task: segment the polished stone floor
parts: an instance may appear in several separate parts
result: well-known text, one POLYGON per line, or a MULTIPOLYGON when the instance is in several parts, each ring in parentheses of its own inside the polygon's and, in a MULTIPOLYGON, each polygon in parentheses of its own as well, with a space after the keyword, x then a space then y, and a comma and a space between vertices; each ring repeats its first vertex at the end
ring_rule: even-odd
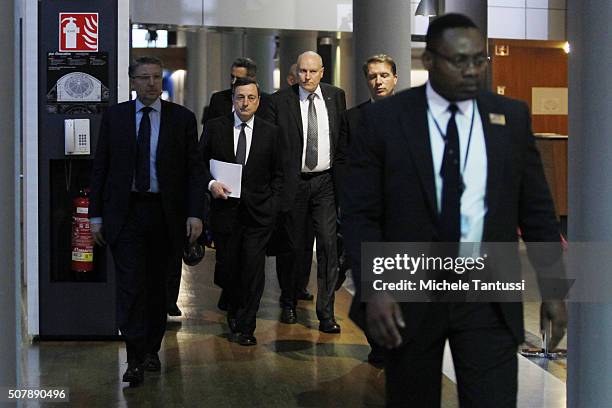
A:
MULTIPOLYGON (((254 347, 243 347, 228 341, 224 315, 215 308, 219 292, 211 283, 215 251, 209 251, 201 264, 193 268, 185 267, 179 305, 184 313, 183 317, 170 319, 166 336, 160 354, 162 373, 147 373, 143 386, 130 388, 119 380, 126 367, 125 349, 121 342, 36 342, 26 347, 24 353, 24 383, 29 386, 70 387, 70 403, 52 406, 96 407, 384 407, 384 372, 365 362, 369 349, 364 336, 347 317, 350 294, 343 289, 337 294, 336 313, 343 332, 339 335, 319 333, 313 302, 299 302, 297 325, 279 324, 278 289, 273 258, 268 258, 266 288, 258 317, 256 334, 259 344, 254 347)), ((565 407, 565 365, 561 362, 531 361, 519 356, 520 378, 519 407, 565 407)), ((448 355, 444 365, 443 386, 443 407, 458 407, 452 365, 448 355)), ((537 342, 537 305, 533 304, 526 308, 528 339, 537 342)), ((36 403, 29 403, 22 406, 43 406, 36 403)), ((313 290, 314 272, 310 283, 313 290)))

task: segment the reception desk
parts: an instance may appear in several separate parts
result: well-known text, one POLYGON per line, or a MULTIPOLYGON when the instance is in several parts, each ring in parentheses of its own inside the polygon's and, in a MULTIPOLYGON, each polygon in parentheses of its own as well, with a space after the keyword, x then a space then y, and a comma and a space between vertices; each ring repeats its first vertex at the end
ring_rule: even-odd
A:
POLYGON ((537 148, 540 152, 546 178, 548 182, 554 202, 556 210, 558 216, 567 216, 568 212, 567 205, 567 195, 568 177, 567 173, 568 163, 568 148, 567 146, 568 136, 564 135, 550 134, 535 134, 537 148))

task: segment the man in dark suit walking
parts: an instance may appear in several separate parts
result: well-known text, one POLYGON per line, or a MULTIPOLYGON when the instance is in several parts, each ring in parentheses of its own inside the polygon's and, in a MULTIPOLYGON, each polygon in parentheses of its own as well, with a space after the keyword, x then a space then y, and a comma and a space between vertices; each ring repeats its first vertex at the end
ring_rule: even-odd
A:
MULTIPOLYGON (((234 60, 231 66, 230 79, 230 88, 213 93, 210 99, 209 105, 204 109, 201 122, 205 126, 207 121, 218 117, 225 116, 231 113, 233 108, 232 89, 233 85, 238 78, 248 78, 256 81, 257 71, 257 66, 255 61, 250 58, 240 57, 234 60)), ((262 93, 260 99, 260 114, 267 108, 268 100, 268 94, 262 93)))
MULTIPOLYGON (((346 194, 350 197, 350 191, 344 191, 348 164, 347 156, 351 139, 363 130, 363 120, 362 115, 363 109, 372 103, 393 95, 398 80, 396 63, 389 55, 379 54, 368 58, 362 67, 371 98, 364 102, 346 111, 343 116, 339 139, 334 164, 334 178, 341 216, 346 194)), ((368 356, 368 362, 375 366, 380 367, 384 364, 384 349, 367 337, 371 347, 371 351, 368 356)), ((337 288, 341 285, 346 276, 339 276, 337 288)), ((346 269, 339 273, 346 273, 346 269)))
POLYGON ((257 82, 248 78, 240 78, 234 82, 234 113, 208 122, 201 141, 204 161, 207 165, 206 177, 213 199, 211 213, 211 226, 216 242, 218 262, 215 272, 215 282, 222 287, 229 301, 227 319, 232 335, 231 339, 245 346, 255 345, 256 315, 265 284, 265 259, 266 247, 271 236, 279 206, 283 183, 280 128, 255 115, 259 105, 259 92, 257 82), (241 189, 239 199, 230 195, 232 188, 209 172, 210 164, 213 159, 221 162, 242 164, 241 189))
MULTIPOLYGON (((247 78, 252 80, 256 80, 257 70, 256 62, 250 58, 244 57, 239 57, 234 60, 231 66, 230 77, 230 88, 217 92, 213 93, 210 100, 209 105, 204 108, 202 119, 202 124, 204 128, 209 120, 224 116, 228 116, 234 111, 233 90, 233 86, 236 80, 242 78, 247 78)), ((267 94, 260 92, 258 107, 259 117, 266 117, 267 108, 269 103, 267 94)), ((226 293, 223 290, 218 301, 218 308, 223 311, 227 311, 228 307, 228 301, 226 293)), ((202 137, 207 137, 204 133, 202 137)), ((215 265, 215 270, 218 266, 219 265, 215 265)))
MULTIPOLYGON (((441 376, 440 372, 445 341, 449 341, 453 356, 461 406, 516 407, 517 379, 517 347, 524 338, 522 303, 396 303, 389 293, 378 292, 367 299, 361 299, 360 276, 360 246, 362 242, 516 242, 518 226, 526 242, 550 242, 555 246, 554 255, 560 257, 559 235, 552 201, 530 127, 529 111, 524 103, 480 90, 486 70, 487 58, 484 39, 472 21, 463 15, 449 14, 432 21, 428 29, 423 62, 429 73, 429 82, 424 86, 400 93, 370 106, 364 112, 365 131, 358 133, 351 142, 347 188, 351 198, 345 202, 343 224, 358 290, 350 315, 365 326, 371 338, 389 349, 386 370, 387 406, 440 406, 441 376)), ((562 301, 542 302, 541 314, 544 328, 551 322, 553 328, 549 346, 554 347, 563 336, 566 320, 565 307, 562 301)))
POLYGON ((126 341, 128 367, 122 380, 135 386, 143 381, 143 370, 160 371, 160 362, 157 354, 165 331, 166 317, 166 272, 180 258, 185 240, 195 241, 202 231, 202 221, 204 189, 203 164, 197 150, 196 120, 194 114, 182 106, 160 100, 162 77, 162 62, 151 57, 141 57, 129 66, 132 89, 136 91, 137 99, 110 107, 103 116, 93 168, 89 211, 94 239, 100 245, 109 244, 116 268, 118 326, 126 341))
POLYGON ((339 333, 341 329, 335 320, 334 309, 334 292, 337 279, 336 202, 331 170, 338 139, 341 116, 346 107, 344 91, 339 88, 320 82, 324 71, 321 57, 314 52, 308 51, 298 56, 297 65, 299 83, 273 94, 270 112, 272 120, 281 127, 285 140, 284 156, 285 160, 285 187, 281 209, 283 216, 280 227, 291 250, 277 256, 277 266, 280 270, 281 302, 282 307, 281 322, 292 324, 296 323, 296 278, 304 263, 310 263, 312 259, 304 259, 304 242, 308 224, 313 225, 317 244, 317 289, 316 312, 320 321, 319 330, 328 333, 339 333))
MULTIPOLYGON (((311 301, 315 298, 308 290, 308 286, 312 267, 312 262, 305 261, 302 266, 302 269, 296 272, 296 300, 311 301)), ((315 240, 313 227, 310 224, 306 226, 303 254, 305 260, 312 260, 313 248, 315 240)), ((295 63, 290 66, 289 71, 286 77, 287 85, 290 87, 299 83, 299 77, 297 73, 297 64, 295 63)), ((273 242, 269 245, 268 252, 269 256, 277 256, 278 252, 282 252, 284 246, 286 250, 286 242, 273 242)), ((278 263, 276 269, 279 283, 282 281, 281 272, 278 263)), ((281 235, 273 235, 273 237, 277 237, 282 240, 286 239, 281 235)))

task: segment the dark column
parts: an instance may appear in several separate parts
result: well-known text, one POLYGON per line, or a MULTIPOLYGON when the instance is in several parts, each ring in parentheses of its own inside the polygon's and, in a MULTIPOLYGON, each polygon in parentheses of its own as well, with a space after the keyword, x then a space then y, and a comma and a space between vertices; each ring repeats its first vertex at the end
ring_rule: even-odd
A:
POLYGON ((411 58, 411 5, 409 1, 401 0, 361 0, 353 2, 353 35, 355 95, 355 103, 360 103, 367 100, 370 96, 361 72, 361 66, 370 55, 384 53, 389 55, 396 61, 398 68, 398 81, 397 90, 409 88, 410 84, 411 58))
POLYGON ((16 276, 20 276, 16 270, 15 247, 16 243, 15 234, 17 212, 15 210, 15 186, 17 178, 16 155, 15 143, 17 139, 16 127, 19 116, 15 108, 19 106, 17 96, 19 91, 16 87, 20 82, 16 79, 15 47, 15 32, 17 27, 13 0, 5 2, 0 18, 0 50, 4 60, 0 67, 0 87, 3 91, 3 96, 0 100, 0 133, 2 137, 0 148, 0 205, 3 215, 0 224, 0 270, 2 274, 0 281, 0 321, 2 325, 2 333, 0 337, 0 385, 7 387, 13 387, 17 385, 17 363, 20 348, 17 341, 18 335, 16 297, 18 292, 16 285, 16 276))
POLYGON ((481 31, 487 38, 488 17, 487 19, 488 13, 487 0, 443 0, 444 5, 443 9, 445 13, 458 13, 463 14, 471 18, 481 31))
POLYGON ((269 93, 273 91, 274 54, 276 46, 275 37, 274 35, 263 35, 250 33, 245 36, 245 55, 253 59, 257 64, 257 80, 262 91, 269 93))
MULTIPOLYGON (((612 81, 609 68, 612 64, 612 49, 609 45, 609 25, 612 18, 612 1, 585 2, 578 0, 569 0, 567 12, 568 37, 571 47, 569 62, 569 129, 568 162, 569 187, 568 200, 568 233, 571 242, 612 242, 612 195, 610 191, 610 175, 612 171, 612 142, 610 138, 612 131, 609 100, 612 93, 612 81)), ((569 303, 567 392, 568 396, 567 407, 599 407, 608 406, 612 400, 612 390, 609 380, 612 376, 612 355, 609 350, 612 339, 612 305, 608 303, 569 303)), ((595 282, 609 282, 610 268, 608 264, 603 268, 589 268, 586 276, 595 282)))
POLYGON ((315 32, 296 31, 296 32, 284 31, 280 33, 279 48, 280 70, 280 81, 281 89, 287 85, 285 79, 292 64, 297 63, 297 57, 302 53, 306 51, 317 51, 317 38, 315 32))

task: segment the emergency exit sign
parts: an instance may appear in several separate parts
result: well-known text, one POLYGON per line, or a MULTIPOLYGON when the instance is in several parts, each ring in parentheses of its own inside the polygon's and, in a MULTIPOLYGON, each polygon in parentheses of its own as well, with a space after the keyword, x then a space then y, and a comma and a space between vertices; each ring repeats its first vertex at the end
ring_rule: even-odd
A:
POLYGON ((59 15, 59 52, 94 52, 98 51, 98 13, 67 13, 61 12, 59 15))

